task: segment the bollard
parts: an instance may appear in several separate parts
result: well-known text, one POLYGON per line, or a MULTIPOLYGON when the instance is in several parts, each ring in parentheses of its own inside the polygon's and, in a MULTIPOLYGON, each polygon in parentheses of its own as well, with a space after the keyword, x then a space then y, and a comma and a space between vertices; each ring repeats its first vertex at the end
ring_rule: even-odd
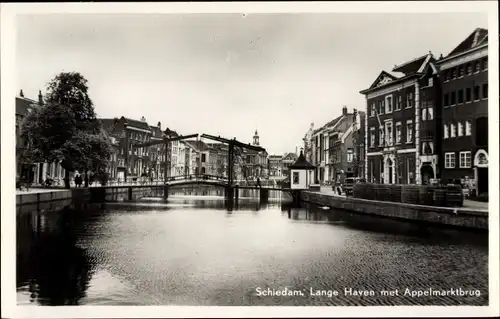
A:
POLYGON ((133 196, 132 195, 132 187, 128 187, 128 200, 132 200, 133 196))

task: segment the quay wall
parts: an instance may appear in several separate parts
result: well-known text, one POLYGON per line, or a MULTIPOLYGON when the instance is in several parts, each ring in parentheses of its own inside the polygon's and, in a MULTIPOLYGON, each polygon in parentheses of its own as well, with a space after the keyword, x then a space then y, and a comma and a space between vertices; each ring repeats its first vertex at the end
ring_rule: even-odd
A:
POLYGON ((77 188, 69 189, 55 189, 51 191, 44 190, 43 192, 34 192, 22 194, 16 194, 16 207, 22 211, 39 210, 41 206, 48 210, 76 202, 103 201, 111 201, 134 200, 146 196, 163 196, 164 186, 138 187, 129 186, 125 187, 121 186, 115 187, 111 185, 106 187, 77 188))
POLYGON ((301 201, 357 213, 387 218, 426 223, 438 224, 455 227, 482 230, 488 230, 488 211, 463 208, 456 208, 428 206, 402 203, 370 200, 348 197, 340 197, 328 194, 324 194, 308 191, 303 191, 301 195, 301 201))

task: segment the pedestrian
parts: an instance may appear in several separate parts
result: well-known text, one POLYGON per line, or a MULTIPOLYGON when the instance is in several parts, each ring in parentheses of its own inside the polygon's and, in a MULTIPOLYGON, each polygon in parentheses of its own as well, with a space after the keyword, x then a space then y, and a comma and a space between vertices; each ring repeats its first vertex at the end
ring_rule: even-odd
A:
POLYGON ((81 187, 82 181, 81 175, 79 174, 78 173, 75 177, 75 183, 76 187, 81 187))

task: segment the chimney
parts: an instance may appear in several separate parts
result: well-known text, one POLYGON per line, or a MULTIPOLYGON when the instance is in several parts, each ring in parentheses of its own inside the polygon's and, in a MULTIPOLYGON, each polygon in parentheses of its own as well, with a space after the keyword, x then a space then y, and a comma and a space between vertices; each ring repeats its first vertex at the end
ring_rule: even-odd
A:
POLYGON ((141 122, 146 122, 146 119, 143 115, 141 118, 141 122))
POLYGON ((298 147, 296 145, 296 154, 298 154, 298 147))
POLYGON ((345 105, 342 110, 342 114, 345 115, 347 115, 347 108, 345 105))
POLYGON ((157 122, 159 123, 157 124, 158 128, 162 129, 161 128, 161 122, 157 122))
POLYGON ((41 105, 45 104, 43 102, 43 97, 41 91, 42 90, 39 90, 38 99, 39 104, 41 105))
POLYGON ((21 88, 19 95, 20 97, 24 97, 24 94, 22 89, 21 88))

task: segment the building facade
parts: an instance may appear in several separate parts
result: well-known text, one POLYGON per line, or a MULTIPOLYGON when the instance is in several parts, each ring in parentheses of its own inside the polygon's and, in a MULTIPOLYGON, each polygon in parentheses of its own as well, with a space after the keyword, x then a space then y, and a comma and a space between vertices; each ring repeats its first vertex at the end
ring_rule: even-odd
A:
POLYGON ((44 105, 43 97, 40 90, 39 92, 37 101, 25 97, 22 89, 16 98, 15 109, 16 123, 15 121, 16 147, 16 179, 21 179, 33 184, 42 184, 49 177, 62 184, 65 175, 65 171, 59 163, 48 163, 22 164, 23 161, 21 157, 22 151, 29 146, 21 137, 20 134, 21 125, 24 118, 34 109, 43 105, 44 105))
POLYGON ((358 112, 355 108, 353 112, 354 114, 353 131, 352 136, 354 148, 354 153, 353 176, 358 177, 365 178, 365 170, 364 172, 365 165, 364 161, 365 159, 365 147, 364 143, 365 139, 365 112, 359 111, 358 112))
POLYGON ((336 122, 329 132, 329 152, 330 156, 329 171, 330 182, 334 184, 337 183, 343 183, 345 178, 354 176, 356 163, 355 160, 354 134, 356 126, 355 120, 356 114, 354 113, 348 113, 347 107, 344 107, 342 111, 342 115, 336 122))
POLYGON ((474 190, 479 194, 488 192, 488 30, 478 28, 473 32, 445 57, 440 59, 437 63, 440 70, 440 83, 442 87, 442 112, 443 116, 442 129, 442 148, 439 153, 442 160, 442 170, 441 179, 444 183, 454 180, 459 180, 474 190))
POLYGON ((268 167, 269 177, 272 178, 279 178, 283 176, 283 156, 281 155, 270 155, 268 158, 268 167))
POLYGON ((430 53, 395 67, 392 71, 402 74, 397 76, 383 70, 370 87, 360 92, 365 95, 366 101, 365 134, 365 177, 367 181, 390 184, 418 184, 422 183, 421 174, 421 132, 420 128, 421 120, 421 87, 420 82, 425 73, 429 68, 429 64, 436 62, 430 53))
POLYGON ((306 160, 307 161, 311 162, 313 159, 313 155, 312 138, 314 131, 314 123, 311 123, 310 126, 303 139, 304 147, 303 153, 306 160))
POLYGON ((298 157, 296 153, 288 152, 290 153, 286 153, 282 158, 282 175, 285 176, 289 176, 290 174, 290 166, 295 163, 295 162, 298 158, 298 157))

